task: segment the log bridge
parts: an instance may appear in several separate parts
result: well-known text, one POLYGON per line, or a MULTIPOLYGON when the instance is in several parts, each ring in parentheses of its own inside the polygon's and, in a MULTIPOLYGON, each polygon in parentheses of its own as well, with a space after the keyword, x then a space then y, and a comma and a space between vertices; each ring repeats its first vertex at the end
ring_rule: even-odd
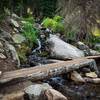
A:
POLYGON ((6 83, 14 80, 18 81, 21 80, 28 80, 37 81, 42 80, 56 76, 62 74, 75 70, 76 70, 80 68, 85 67, 85 66, 94 68, 94 70, 98 73, 99 73, 97 67, 94 59, 98 58, 98 57, 83 57, 85 58, 80 58, 68 61, 63 61, 49 64, 38 66, 33 67, 29 68, 18 69, 18 70, 6 72, 2 73, 2 75, 0 75, 0 84, 6 83), (95 58, 93 59, 91 58, 95 58))

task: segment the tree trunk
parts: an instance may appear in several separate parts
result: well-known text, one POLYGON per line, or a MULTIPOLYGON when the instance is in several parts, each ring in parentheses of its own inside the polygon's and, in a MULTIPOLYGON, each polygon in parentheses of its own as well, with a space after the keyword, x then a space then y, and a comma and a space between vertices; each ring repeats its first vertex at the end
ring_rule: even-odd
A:
POLYGON ((83 58, 81 59, 76 59, 74 60, 61 62, 55 63, 44 65, 34 67, 30 68, 26 68, 13 71, 3 73, 0 78, 0 83, 4 83, 15 80, 17 81, 21 80, 25 80, 29 79, 35 81, 46 79, 52 77, 65 73, 78 69, 82 67, 90 65, 88 66, 92 67, 91 66, 98 72, 97 68, 95 64, 95 61, 93 59, 89 59, 83 58))

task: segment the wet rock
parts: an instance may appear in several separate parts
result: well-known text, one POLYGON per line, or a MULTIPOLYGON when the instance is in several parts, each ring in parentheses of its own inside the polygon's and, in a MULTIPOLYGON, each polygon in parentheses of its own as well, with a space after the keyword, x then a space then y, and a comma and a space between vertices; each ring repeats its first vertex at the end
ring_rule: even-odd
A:
POLYGON ((0 53, 0 58, 2 59, 6 59, 6 56, 4 54, 0 53))
POLYGON ((20 34, 14 34, 16 35, 12 35, 14 36, 12 37, 14 42, 19 44, 24 42, 26 40, 25 37, 20 34))
POLYGON ((84 55, 83 51, 80 50, 72 45, 69 44, 65 42, 55 35, 53 35, 51 34, 47 41, 49 44, 51 55, 53 57, 59 59, 72 59, 80 57, 84 57, 84 55))
POLYGON ((39 99, 41 94, 41 93, 48 89, 51 89, 52 88, 49 84, 45 83, 41 84, 38 84, 32 85, 26 88, 25 87, 25 92, 29 97, 30 100, 41 100, 39 99))
POLYGON ((45 91, 45 94, 47 98, 47 100, 68 100, 67 97, 66 97, 61 93, 53 89, 49 89, 45 91))

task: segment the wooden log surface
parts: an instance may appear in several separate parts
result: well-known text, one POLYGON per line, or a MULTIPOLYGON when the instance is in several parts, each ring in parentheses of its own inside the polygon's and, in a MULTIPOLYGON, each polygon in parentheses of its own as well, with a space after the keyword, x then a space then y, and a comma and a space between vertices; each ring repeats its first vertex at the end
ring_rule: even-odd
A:
POLYGON ((91 59, 96 59, 94 60, 99 59, 100 59, 100 55, 96 55, 98 56, 88 56, 84 58, 91 59))
POLYGON ((38 66, 30 68, 25 68, 13 71, 1 73, 3 74, 0 76, 0 83, 4 83, 14 80, 18 80, 22 79, 20 80, 26 79, 30 79, 34 81, 42 80, 48 78, 52 77, 65 73, 69 72, 73 70, 75 70, 88 65, 94 64, 95 60, 91 59, 83 58, 79 58, 81 59, 76 59, 68 61, 61 62, 49 64, 38 66))

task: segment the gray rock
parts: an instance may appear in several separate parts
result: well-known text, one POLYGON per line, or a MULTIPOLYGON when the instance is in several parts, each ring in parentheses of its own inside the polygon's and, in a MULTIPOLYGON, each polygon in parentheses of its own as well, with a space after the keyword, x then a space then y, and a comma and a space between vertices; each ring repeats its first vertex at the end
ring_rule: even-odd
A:
POLYGON ((0 53, 0 58, 2 59, 6 59, 6 56, 4 54, 0 53))
POLYGON ((77 44, 78 48, 82 50, 87 49, 89 49, 89 47, 82 42, 78 41, 80 42, 77 42, 77 44))
POLYGON ((93 56, 100 55, 100 52, 90 49, 91 56, 93 56))
POLYGON ((12 40, 12 37, 10 33, 5 31, 1 29, 0 28, 1 33, 0 31, 0 40, 4 40, 5 42, 5 40, 10 41, 12 40))
POLYGON ((68 100, 67 97, 66 97, 61 93, 60 92, 53 89, 49 89, 45 91, 45 94, 47 98, 47 100, 68 100))
MULTIPOLYGON (((35 84, 35 85, 31 85, 31 86, 29 86, 29 87, 25 88, 25 93, 28 94, 30 100, 40 100, 39 98, 40 98, 40 96, 43 91, 47 90, 47 89, 51 89, 52 87, 48 83, 43 83, 43 84, 35 84)), ((42 99, 41 100, 42 100, 42 99)))
POLYGON ((0 48, 0 53, 3 53, 4 51, 4 49, 0 48))
POLYGON ((54 35, 50 35, 50 38, 47 39, 47 41, 49 44, 49 45, 51 52, 51 56, 59 59, 72 59, 80 57, 84 57, 84 52, 80 50, 74 46, 67 43, 60 39, 58 36, 54 35))
POLYGON ((20 34, 15 34, 15 36, 14 34, 12 38, 14 42, 19 44, 25 41, 26 40, 24 36, 20 34))
POLYGON ((85 56, 87 56, 91 55, 90 50, 90 49, 87 45, 82 42, 78 41, 80 42, 77 42, 77 47, 84 52, 85 56))
POLYGON ((20 28, 20 26, 17 21, 13 20, 15 19, 10 19, 10 23, 14 26, 18 28, 19 26, 20 28))
POLYGON ((16 19, 20 19, 20 17, 14 13, 10 16, 12 16, 12 18, 16 19))
POLYGON ((8 43, 6 43, 6 45, 12 56, 12 59, 17 62, 17 66, 19 69, 20 65, 20 61, 18 55, 14 46, 8 43))
POLYGON ((0 48, 4 46, 3 45, 0 40, 0 48))
POLYGON ((96 43, 95 46, 95 48, 100 48, 100 43, 96 43))

